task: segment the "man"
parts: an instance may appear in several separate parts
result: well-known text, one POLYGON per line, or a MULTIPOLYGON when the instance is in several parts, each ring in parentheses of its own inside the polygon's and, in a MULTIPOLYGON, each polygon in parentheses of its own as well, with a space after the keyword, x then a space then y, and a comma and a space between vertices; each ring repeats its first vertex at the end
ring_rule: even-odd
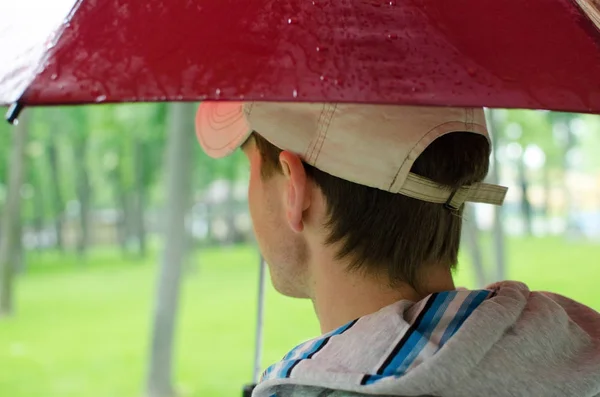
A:
POLYGON ((490 144, 482 109, 441 108, 343 104, 227 103, 202 103, 196 118, 197 135, 205 152, 214 157, 222 157, 241 147, 250 163, 249 205, 256 236, 276 289, 287 296, 312 299, 323 335, 294 348, 280 361, 267 369, 253 395, 263 396, 600 396, 600 315, 591 309, 559 295, 531 291, 522 283, 506 281, 475 291, 454 288, 452 272, 457 263, 463 210, 466 200, 501 205, 507 189, 482 183, 488 171, 490 144))

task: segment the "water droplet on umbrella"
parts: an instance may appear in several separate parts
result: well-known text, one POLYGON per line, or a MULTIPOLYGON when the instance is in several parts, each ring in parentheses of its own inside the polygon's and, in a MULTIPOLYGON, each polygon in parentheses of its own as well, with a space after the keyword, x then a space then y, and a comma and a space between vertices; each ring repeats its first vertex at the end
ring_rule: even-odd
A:
POLYGON ((394 33, 391 33, 387 34, 387 39, 391 41, 394 40, 398 39, 398 35, 394 33))
POLYGON ((56 80, 58 77, 59 76, 55 73, 54 73, 50 76, 51 80, 56 80))
POLYGON ((325 81, 326 79, 327 78, 323 75, 321 75, 320 78, 321 81, 325 81))
POLYGON ((293 97, 296 98, 298 97, 298 92, 295 88, 292 93, 293 97))
POLYGON ((105 96, 107 95, 100 95, 95 98, 95 102, 98 103, 105 101, 107 97, 105 96))
POLYGON ((288 18, 287 23, 290 24, 297 24, 298 22, 298 18, 294 17, 290 17, 292 18, 288 18))
POLYGON ((396 1, 394 0, 390 0, 389 3, 390 6, 394 6, 396 5, 396 1))
POLYGON ((324 46, 317 46, 316 49, 317 52, 324 52, 328 51, 328 47, 324 46))
POLYGON ((218 87, 215 91, 215 94, 217 98, 220 97, 221 91, 218 87))

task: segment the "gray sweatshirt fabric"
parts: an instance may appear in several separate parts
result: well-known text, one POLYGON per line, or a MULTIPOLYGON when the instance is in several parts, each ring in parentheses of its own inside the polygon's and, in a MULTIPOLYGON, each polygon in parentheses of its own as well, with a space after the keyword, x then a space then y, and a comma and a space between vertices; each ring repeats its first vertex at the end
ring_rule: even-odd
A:
POLYGON ((297 346, 280 361, 266 370, 259 385, 254 390, 253 397, 320 397, 425 396, 463 397, 476 396, 562 396, 600 397, 600 313, 560 295, 544 292, 534 292, 522 283, 506 281, 491 285, 483 290, 458 290, 433 294, 418 302, 401 301, 353 321, 331 332, 297 346))

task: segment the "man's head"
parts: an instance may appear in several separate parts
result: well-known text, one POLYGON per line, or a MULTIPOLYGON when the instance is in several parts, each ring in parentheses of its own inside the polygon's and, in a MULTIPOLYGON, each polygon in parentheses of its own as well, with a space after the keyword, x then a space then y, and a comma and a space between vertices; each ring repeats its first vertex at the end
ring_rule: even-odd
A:
POLYGON ((407 284, 418 290, 425 274, 434 267, 453 268, 457 263, 464 199, 498 203, 503 197, 504 189, 479 184, 487 175, 490 147, 482 111, 473 109, 428 108, 362 105, 298 104, 248 104, 244 110, 230 106, 208 105, 200 108, 197 121, 199 139, 206 152, 217 157, 241 145, 250 161, 249 205, 259 246, 269 264, 274 286, 285 295, 301 297, 310 296, 312 274, 306 263, 323 247, 334 247, 336 258, 347 264, 347 271, 361 272, 387 280, 390 285, 407 284))

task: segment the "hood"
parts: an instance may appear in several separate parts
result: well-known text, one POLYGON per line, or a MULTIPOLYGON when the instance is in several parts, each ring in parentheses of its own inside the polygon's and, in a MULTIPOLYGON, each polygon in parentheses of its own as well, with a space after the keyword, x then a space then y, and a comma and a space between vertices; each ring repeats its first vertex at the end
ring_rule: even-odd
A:
POLYGON ((574 396, 600 397, 600 314, 590 308, 562 296, 544 292, 532 292, 525 284, 508 281, 494 284, 482 290, 459 290, 435 293, 418 302, 401 301, 353 321, 331 332, 297 346, 280 361, 267 369, 254 392, 253 397, 340 396, 574 396))

